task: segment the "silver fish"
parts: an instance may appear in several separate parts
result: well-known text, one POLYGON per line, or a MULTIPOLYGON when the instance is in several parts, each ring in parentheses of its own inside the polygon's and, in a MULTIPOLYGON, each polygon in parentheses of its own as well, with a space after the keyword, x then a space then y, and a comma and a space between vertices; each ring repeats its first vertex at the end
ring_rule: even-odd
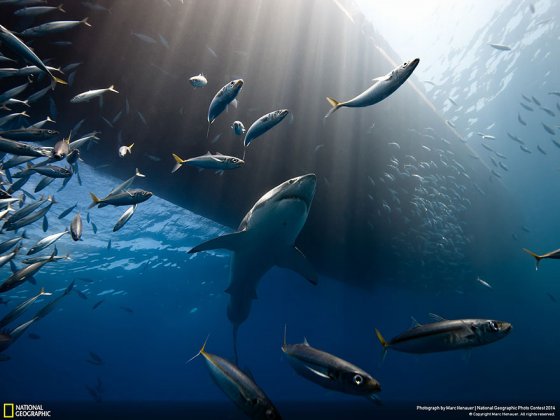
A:
POLYGON ((420 60, 416 58, 394 69, 387 75, 374 79, 375 84, 357 96, 350 100, 341 102, 327 96, 327 100, 332 107, 330 111, 324 116, 327 118, 338 109, 342 107, 364 107, 373 105, 381 101, 389 96, 397 90, 407 80, 418 65, 420 60))

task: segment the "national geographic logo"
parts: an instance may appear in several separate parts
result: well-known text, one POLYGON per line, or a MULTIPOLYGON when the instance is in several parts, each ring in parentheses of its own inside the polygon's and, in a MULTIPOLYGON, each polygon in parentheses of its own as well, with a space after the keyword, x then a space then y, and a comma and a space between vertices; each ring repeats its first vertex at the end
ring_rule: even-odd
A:
POLYGON ((25 404, 3 403, 3 418, 8 419, 30 417, 51 417, 51 411, 43 408, 42 404, 36 405, 29 404, 25 404))

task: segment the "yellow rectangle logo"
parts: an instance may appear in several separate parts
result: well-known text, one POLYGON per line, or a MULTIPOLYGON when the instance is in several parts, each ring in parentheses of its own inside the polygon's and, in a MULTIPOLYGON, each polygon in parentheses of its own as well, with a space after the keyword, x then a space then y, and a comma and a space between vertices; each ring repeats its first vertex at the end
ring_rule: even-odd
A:
POLYGON ((3 408, 3 417, 7 419, 10 418, 14 418, 14 403, 4 403, 3 408))

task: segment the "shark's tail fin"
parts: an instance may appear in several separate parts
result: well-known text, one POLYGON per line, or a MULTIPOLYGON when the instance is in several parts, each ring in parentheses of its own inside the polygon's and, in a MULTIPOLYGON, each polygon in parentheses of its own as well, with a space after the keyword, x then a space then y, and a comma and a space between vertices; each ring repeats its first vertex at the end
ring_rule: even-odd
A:
POLYGON ((326 97, 327 101, 328 101, 332 108, 329 111, 325 116, 324 118, 326 119, 327 118, 333 113, 340 108, 343 104, 340 102, 330 97, 326 97))
POLYGON ((239 366, 238 360, 238 356, 237 341, 239 325, 238 324, 234 324, 233 327, 233 343, 234 359, 235 365, 239 366))
POLYGON ((530 255, 535 258, 536 262, 535 265, 535 269, 538 270, 540 261, 543 257, 525 248, 523 248, 524 251, 530 255))
POLYGON ((380 332, 377 328, 375 328, 375 332, 378 339, 383 348, 382 359, 382 363, 384 362, 387 352, 389 345, 389 344, 384 338, 380 332))

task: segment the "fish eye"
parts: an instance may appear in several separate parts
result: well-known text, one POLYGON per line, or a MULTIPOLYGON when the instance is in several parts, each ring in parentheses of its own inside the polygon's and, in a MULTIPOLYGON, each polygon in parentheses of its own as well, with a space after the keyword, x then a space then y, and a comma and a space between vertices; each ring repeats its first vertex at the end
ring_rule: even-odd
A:
POLYGON ((55 133, 54 130, 50 130, 49 128, 48 133, 50 134, 54 134, 55 133))
POLYGON ((407 66, 408 62, 404 62, 403 67, 407 66))
POLYGON ((296 182, 296 179, 291 179, 287 182, 290 184, 292 184, 296 182))
POLYGON ((364 382, 364 380, 362 376, 358 374, 355 374, 353 378, 354 383, 359 386, 360 385, 364 382))

